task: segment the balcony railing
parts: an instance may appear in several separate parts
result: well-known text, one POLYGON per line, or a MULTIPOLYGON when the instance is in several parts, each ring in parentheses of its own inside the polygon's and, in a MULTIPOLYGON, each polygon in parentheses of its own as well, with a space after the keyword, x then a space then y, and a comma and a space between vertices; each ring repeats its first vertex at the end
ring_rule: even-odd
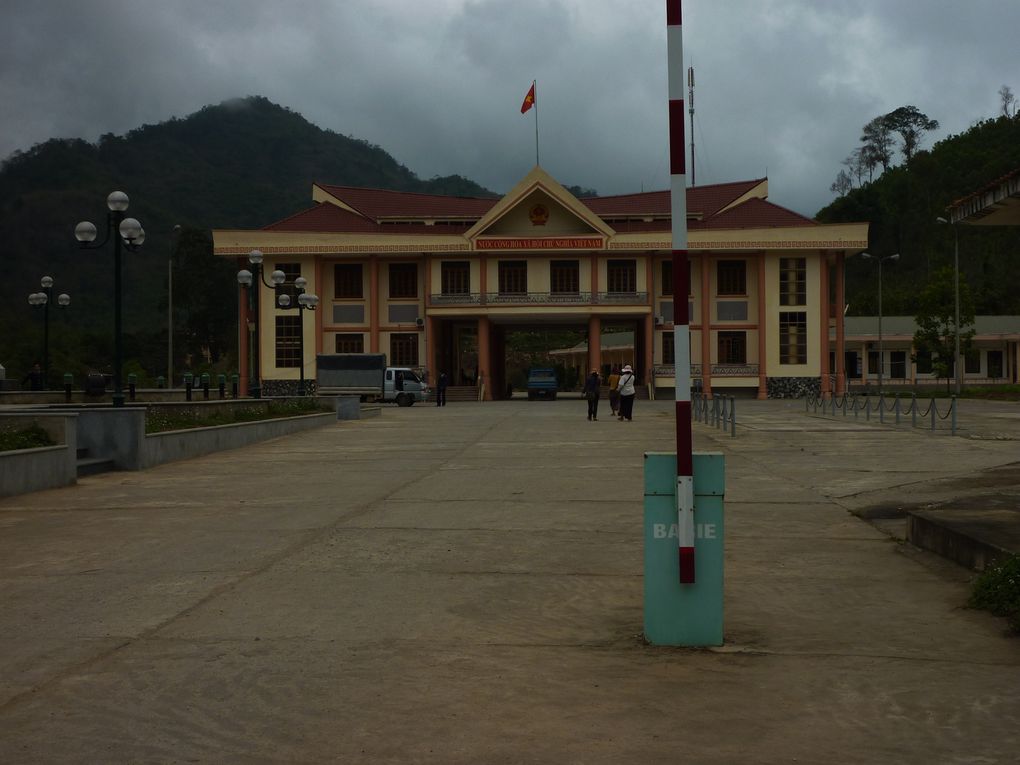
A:
POLYGON ((593 293, 589 292, 550 292, 504 293, 487 293, 431 294, 432 305, 504 305, 553 304, 576 305, 611 304, 647 304, 649 294, 645 292, 626 293, 604 292, 593 293))

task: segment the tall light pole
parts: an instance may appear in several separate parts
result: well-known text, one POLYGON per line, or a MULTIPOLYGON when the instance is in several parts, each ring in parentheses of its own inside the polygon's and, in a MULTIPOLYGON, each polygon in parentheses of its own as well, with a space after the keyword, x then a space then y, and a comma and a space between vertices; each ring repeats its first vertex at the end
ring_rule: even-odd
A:
POLYGON ((881 395, 882 389, 884 362, 883 333, 882 321, 883 319, 882 300, 882 267, 883 261, 890 260, 896 261, 901 256, 897 253, 886 256, 876 256, 865 252, 861 254, 863 258, 876 260, 878 262, 879 278, 878 307, 878 334, 879 352, 878 375, 878 390, 881 395))
POLYGON ((953 223, 942 217, 937 217, 935 222, 952 225, 954 235, 954 298, 955 314, 954 337, 954 380, 955 394, 960 397, 961 391, 961 359, 960 336, 960 307, 959 284, 959 247, 958 224, 953 223))
POLYGON ((169 254, 168 255, 168 345, 167 368, 167 384, 168 388, 173 388, 173 272, 173 260, 175 240, 181 229, 181 225, 175 225, 172 230, 169 254))
POLYGON ((92 244, 97 236, 97 227, 89 221, 79 222, 75 229, 75 236, 83 249, 101 249, 112 236, 114 243, 114 361, 113 380, 114 384, 113 407, 123 407, 125 399, 122 384, 123 349, 122 344, 122 280, 121 257, 122 247, 126 247, 130 251, 135 251, 144 241, 146 233, 137 219, 124 217, 129 204, 129 198, 124 192, 114 191, 107 198, 108 213, 106 237, 99 244, 92 244))
MULTIPOLYGON (((45 275, 40 281, 42 291, 28 295, 28 302, 32 307, 43 309, 44 313, 43 367, 43 383, 44 389, 48 389, 49 375, 49 308, 52 301, 52 290, 54 282, 53 278, 45 275)), ((71 300, 69 294, 61 293, 57 298, 57 303, 60 308, 65 308, 69 305, 71 300)))
POLYGON ((239 285, 247 289, 250 308, 254 319, 253 324, 249 329, 251 347, 249 377, 249 395, 254 398, 261 398, 260 357, 261 353, 259 328, 260 300, 258 286, 260 282, 267 287, 275 291, 287 278, 282 270, 275 270, 270 276, 272 283, 266 281, 263 266, 264 255, 260 250, 254 249, 249 252, 248 259, 252 270, 243 269, 238 272, 237 279, 239 285))
MULTIPOLYGON (((296 277, 294 284, 298 291, 297 305, 292 307, 298 309, 300 325, 299 336, 299 355, 300 363, 299 396, 305 396, 304 357, 304 345, 303 341, 304 329, 304 311, 315 309, 319 301, 318 296, 306 292, 307 280, 303 277, 296 277)), ((278 305, 283 309, 291 308, 291 297, 284 292, 278 296, 278 305)))

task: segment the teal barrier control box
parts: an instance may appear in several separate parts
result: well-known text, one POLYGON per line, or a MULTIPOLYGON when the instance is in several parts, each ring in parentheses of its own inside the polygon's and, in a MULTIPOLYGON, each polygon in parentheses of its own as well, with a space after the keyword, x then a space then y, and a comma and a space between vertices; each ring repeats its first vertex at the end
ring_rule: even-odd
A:
POLYGON ((648 453, 644 455, 644 636, 651 644, 692 647, 723 645, 724 502, 725 486, 724 457, 721 453, 696 453, 693 457, 695 520, 695 584, 679 583, 678 546, 678 523, 676 499, 676 453, 648 453))

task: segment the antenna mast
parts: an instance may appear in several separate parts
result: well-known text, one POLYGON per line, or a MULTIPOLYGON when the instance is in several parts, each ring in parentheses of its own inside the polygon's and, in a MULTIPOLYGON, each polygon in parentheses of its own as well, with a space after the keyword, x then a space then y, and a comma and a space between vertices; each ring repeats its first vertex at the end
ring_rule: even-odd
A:
POLYGON ((694 71, 693 66, 688 68, 688 90, 689 94, 688 103, 688 109, 690 117, 690 144, 691 160, 690 164, 691 174, 691 183, 692 187, 696 186, 695 142, 694 137, 694 71))

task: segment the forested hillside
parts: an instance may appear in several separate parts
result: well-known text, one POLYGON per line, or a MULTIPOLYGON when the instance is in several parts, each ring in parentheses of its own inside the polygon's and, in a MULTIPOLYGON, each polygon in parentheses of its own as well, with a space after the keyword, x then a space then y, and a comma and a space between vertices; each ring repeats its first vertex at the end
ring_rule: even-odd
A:
MULTIPOLYGON (((936 143, 929 151, 915 151, 909 159, 888 167, 870 182, 864 178, 815 216, 823 222, 867 221, 871 224, 869 249, 875 255, 901 254, 900 260, 883 265, 883 314, 916 315, 920 292, 941 268, 953 265, 954 227, 936 223, 937 217, 946 217, 946 206, 1020 166, 1020 116, 1014 114, 980 122, 967 131, 936 143)), ((977 314, 1020 314, 1020 228, 992 228, 959 226, 960 280, 970 288, 977 314)), ((847 263, 847 294, 851 315, 877 315, 877 268, 875 262, 852 257, 847 263)))
POLYGON ((236 267, 211 259, 211 228, 262 226, 311 205, 311 183, 316 182, 468 196, 495 196, 491 192, 458 175, 422 180, 379 147, 314 126, 299 115, 258 96, 207 107, 188 117, 139 128, 123 136, 103 135, 95 145, 82 140, 52 140, 9 157, 0 168, 0 237, 5 278, 0 281, 0 363, 19 378, 42 351, 42 311, 29 308, 27 295, 38 290, 43 275, 54 277, 54 295, 67 291, 73 301, 67 310, 51 310, 50 354, 52 374, 109 368, 112 357, 113 246, 97 251, 79 251, 72 234, 77 221, 90 220, 102 229, 106 213, 105 197, 113 190, 124 190, 131 199, 129 214, 141 220, 147 237, 141 251, 124 256, 125 357, 131 367, 154 377, 166 368, 166 291, 168 258, 175 258, 175 347, 179 371, 187 354, 199 365, 201 348, 209 348, 215 362, 236 347, 236 267))

